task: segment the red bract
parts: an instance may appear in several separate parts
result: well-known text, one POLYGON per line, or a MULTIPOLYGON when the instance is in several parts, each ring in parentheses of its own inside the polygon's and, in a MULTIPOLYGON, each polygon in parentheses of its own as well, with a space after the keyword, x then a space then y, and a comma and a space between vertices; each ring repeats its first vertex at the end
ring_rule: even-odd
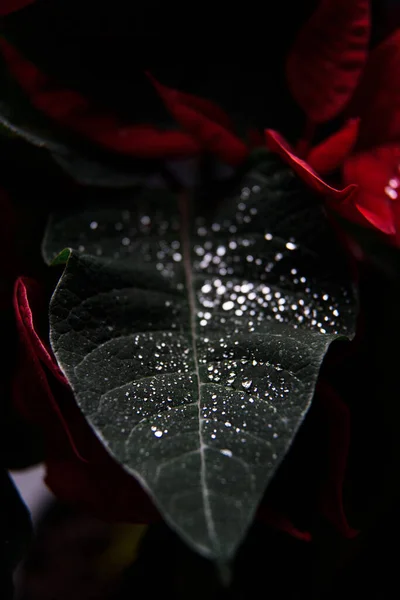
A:
POLYGON ((231 130, 232 126, 228 117, 217 107, 208 101, 189 94, 177 91, 162 85, 150 76, 158 92, 171 113, 184 130, 189 132, 202 148, 217 156, 220 160, 233 165, 241 164, 248 154, 248 149, 245 144, 234 135, 231 130))
POLYGON ((287 78, 291 92, 310 120, 315 123, 319 123, 330 120, 340 112, 351 98, 366 61, 370 27, 369 0, 322 0, 319 7, 300 32, 289 55, 287 63, 287 78))
POLYGON ((114 115, 96 105, 76 91, 59 86, 19 53, 17 49, 3 39, 0 43, 0 49, 11 73, 37 109, 63 127, 83 136, 105 148, 121 154, 144 158, 154 158, 189 157, 204 152, 212 152, 224 162, 235 165, 242 161, 248 153, 246 146, 230 129, 229 118, 211 102, 164 86, 151 77, 154 86, 181 129, 167 131, 148 123, 137 125, 125 125, 114 115))
POLYGON ((1 0, 0 7, 0 17, 16 11, 21 9, 33 3, 36 0, 1 0))
POLYGON ((322 196, 337 202, 342 203, 350 198, 355 190, 356 186, 350 185, 343 190, 339 190, 329 185, 321 179, 317 173, 312 168, 309 164, 297 156, 286 140, 279 134, 272 130, 266 130, 266 142, 268 147, 279 155, 296 173, 309 187, 322 196))
POLYGON ((368 2, 352 1, 345 4, 324 0, 311 19, 301 31, 288 59, 288 80, 294 96, 310 119, 316 122, 335 116, 338 110, 329 112, 331 107, 343 108, 345 93, 348 104, 345 115, 347 119, 339 131, 309 150, 314 130, 308 126, 309 138, 298 141, 297 156, 291 150, 286 153, 286 159, 291 165, 298 164, 304 179, 317 181, 315 173, 327 175, 340 169, 345 186, 356 184, 359 190, 346 200, 326 193, 330 207, 347 219, 366 227, 375 228, 386 236, 386 241, 400 246, 400 211, 398 204, 400 149, 400 87, 398 76, 400 65, 400 30, 395 31, 370 53, 361 77, 361 53, 354 63, 354 69, 346 72, 342 63, 331 48, 336 48, 329 36, 329 31, 334 31, 338 21, 348 22, 343 35, 337 32, 341 47, 350 42, 351 22, 360 36, 366 33, 366 24, 360 16, 368 11, 368 2), (316 84, 324 82, 322 66, 327 54, 332 58, 329 74, 331 81, 326 80, 324 90, 316 84), (327 29, 320 23, 331 10, 332 25, 327 29), (315 52, 315 58, 310 57, 306 65, 302 63, 307 51, 311 52, 312 47, 315 52), (342 95, 336 93, 337 88, 343 91, 342 95), (319 31, 315 28, 318 22, 321 26, 319 31))
POLYGON ((372 52, 362 80, 349 110, 360 115, 360 134, 356 149, 343 163, 343 178, 346 183, 355 182, 359 188, 356 200, 357 211, 363 216, 365 225, 374 227, 386 235, 386 240, 395 245, 400 246, 400 209, 398 202, 400 151, 400 85, 398 79, 398 73, 400 66, 400 29, 396 31, 372 52))
MULTIPOLYGON (((362 170, 358 171, 358 159, 346 159, 344 168, 345 174, 349 171, 344 179, 348 185, 342 190, 338 190, 325 183, 308 163, 297 156, 286 140, 277 133, 271 130, 266 130, 266 145, 273 151, 280 155, 283 160, 292 167, 300 178, 310 187, 324 196, 330 208, 349 220, 365 226, 373 225, 385 233, 394 234, 393 215, 388 204, 379 197, 379 185, 383 180, 380 174, 372 170, 365 176, 375 184, 371 190, 367 183, 366 188, 358 188, 356 184, 364 176, 362 170), (378 196, 374 197, 374 189, 378 191, 378 196)), ((371 168, 371 164, 365 166, 371 168)))
MULTIPOLYGON (((359 187, 355 201, 355 205, 360 213, 364 218, 364 223, 358 220, 362 224, 372 226, 390 237, 390 241, 398 245, 400 241, 400 210, 398 196, 398 189, 400 185, 399 175, 400 153, 400 144, 379 147, 367 152, 359 152, 349 157, 345 162, 343 168, 343 177, 346 182, 350 181, 357 183, 359 187)), ((351 218, 351 216, 343 212, 343 216, 351 218)))
POLYGON ((319 144, 311 149, 307 157, 307 161, 312 168, 317 172, 324 175, 332 173, 340 167, 347 156, 351 153, 355 146, 357 141, 359 129, 359 119, 349 119, 341 129, 319 144))
POLYGON ((361 117, 361 122, 359 140, 359 147, 370 148, 400 139, 400 81, 398 75, 400 71, 400 29, 396 29, 392 35, 373 50, 370 55, 362 78, 349 108, 351 114, 361 117))

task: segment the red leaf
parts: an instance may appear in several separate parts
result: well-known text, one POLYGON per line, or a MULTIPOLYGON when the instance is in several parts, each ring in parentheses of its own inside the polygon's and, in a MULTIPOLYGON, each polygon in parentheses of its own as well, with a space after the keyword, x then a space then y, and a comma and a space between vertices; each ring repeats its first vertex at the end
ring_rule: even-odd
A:
POLYGON ((358 184, 358 192, 352 203, 345 203, 337 207, 338 211, 345 217, 364 225, 375 228, 389 235, 394 235, 399 228, 400 218, 398 205, 400 201, 400 188, 398 191, 396 186, 400 186, 398 165, 400 164, 400 145, 390 145, 377 148, 372 151, 355 154, 346 160, 343 171, 344 182, 358 184))
POLYGON ((354 147, 357 140, 359 127, 359 119, 350 119, 343 127, 343 128, 328 138, 311 150, 307 158, 309 165, 317 172, 321 174, 328 174, 334 171, 340 167, 346 157, 350 154, 354 147))
POLYGON ((35 329, 28 295, 38 298, 40 294, 40 290, 36 282, 27 278, 20 277, 16 282, 15 287, 15 292, 14 301, 18 319, 18 324, 21 328, 20 330, 23 336, 27 336, 26 338, 32 346, 33 351, 37 357, 59 381, 68 387, 67 381, 60 369, 55 359, 39 337, 35 329))
POLYGON ((349 108, 349 114, 361 116, 360 139, 360 148, 367 148, 384 144, 399 138, 400 134, 400 29, 397 29, 391 36, 372 51, 359 86, 349 108))
POLYGON ((212 152, 224 162, 234 165, 241 163, 249 153, 247 147, 231 130, 230 119, 221 109, 208 100, 168 88, 149 76, 159 94, 183 131, 178 129, 174 131, 166 131, 149 124, 133 125, 125 126, 112 114, 105 112, 76 91, 58 87, 48 76, 27 60, 9 43, 0 39, 0 48, 14 77, 25 92, 34 106, 63 127, 86 137, 98 144, 116 152, 144 158, 176 158, 193 156, 205 151, 212 152))
POLYGON ((230 125, 228 118, 210 102, 195 97, 164 86, 149 75, 152 82, 171 113, 184 130, 189 132, 202 148, 214 154, 222 161, 233 165, 237 165, 244 161, 248 154, 248 147, 226 127, 230 125))
POLYGON ((33 3, 36 0, 1 0, 0 7, 0 17, 16 11, 21 9, 28 5, 33 3))
MULTIPOLYGON (((58 417, 75 453, 80 456, 68 427, 53 394, 45 370, 45 366, 60 383, 69 388, 67 381, 49 351, 36 332, 31 309, 31 302, 35 305, 41 307, 43 299, 40 288, 35 281, 27 278, 19 278, 16 282, 14 292, 14 305, 18 332, 20 339, 23 356, 22 361, 27 368, 27 372, 32 378, 32 383, 35 387, 33 396, 40 401, 34 406, 25 403, 25 396, 17 393, 16 398, 19 403, 18 409, 29 419, 36 421, 50 408, 58 417)), ((19 390, 19 384, 24 383, 26 373, 21 373, 21 382, 17 377, 16 384, 19 390)))
POLYGON ((320 123, 335 117, 345 106, 350 99, 357 85, 367 57, 370 27, 370 12, 368 0, 322 0, 319 6, 310 19, 300 31, 287 60, 287 77, 290 90, 296 100, 311 121, 320 123))
POLYGON ((324 196, 337 201, 342 201, 350 197, 357 186, 350 185, 342 190, 338 190, 332 187, 322 180, 316 172, 303 160, 296 156, 286 140, 279 134, 272 130, 266 130, 266 141, 269 148, 280 156, 311 189, 324 196))
POLYGON ((24 58, 15 48, 3 39, 0 39, 0 49, 13 76, 28 96, 33 105, 64 128, 72 130, 109 149, 124 154, 146 158, 188 156, 197 155, 201 149, 198 143, 190 134, 180 131, 164 131, 149 124, 125 126, 114 115, 101 111, 99 107, 91 104, 87 99, 80 94, 72 90, 63 88, 57 88, 52 80, 32 63, 24 58))

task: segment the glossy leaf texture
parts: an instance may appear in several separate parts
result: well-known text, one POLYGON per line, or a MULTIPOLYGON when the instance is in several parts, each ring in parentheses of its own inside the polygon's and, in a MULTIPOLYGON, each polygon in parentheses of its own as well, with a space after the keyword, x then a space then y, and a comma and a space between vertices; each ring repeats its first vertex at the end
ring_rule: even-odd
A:
POLYGON ((146 191, 110 197, 110 204, 52 216, 43 245, 46 262, 68 263, 50 302, 51 344, 57 359, 72 387, 78 404, 94 430, 117 460, 142 483, 169 524, 199 553, 219 561, 230 560, 246 532, 267 486, 288 449, 310 405, 321 363, 331 342, 339 336, 353 336, 356 307, 345 262, 326 223, 320 203, 278 158, 266 153, 259 164, 243 176, 242 182, 221 200, 185 195, 178 197, 166 191, 146 191))
POLYGON ((321 0, 317 10, 299 32, 287 60, 287 78, 290 89, 295 99, 312 122, 321 123, 332 119, 342 110, 350 99, 357 85, 367 57, 370 29, 370 11, 369 0, 321 0))

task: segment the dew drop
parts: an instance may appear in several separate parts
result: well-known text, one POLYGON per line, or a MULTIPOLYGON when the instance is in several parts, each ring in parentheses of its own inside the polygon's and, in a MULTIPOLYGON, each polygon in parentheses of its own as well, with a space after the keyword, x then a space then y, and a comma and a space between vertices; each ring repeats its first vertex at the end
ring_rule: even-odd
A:
POLYGON ((222 449, 221 451, 221 455, 222 454, 228 457, 232 457, 232 451, 228 449, 222 449))
POLYGON ((232 310, 234 307, 234 303, 232 301, 228 301, 222 304, 222 309, 226 311, 232 310))
POLYGON ((250 389, 250 388, 252 384, 252 380, 250 379, 246 380, 245 379, 242 383, 242 387, 247 390, 250 389))

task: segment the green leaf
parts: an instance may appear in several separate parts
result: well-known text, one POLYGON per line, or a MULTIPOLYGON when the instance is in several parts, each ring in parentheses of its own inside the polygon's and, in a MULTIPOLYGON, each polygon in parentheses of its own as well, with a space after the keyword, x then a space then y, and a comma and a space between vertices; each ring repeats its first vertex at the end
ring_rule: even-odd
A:
POLYGON ((144 485, 169 524, 199 553, 222 562, 231 559, 247 530, 267 486, 291 444, 311 402, 320 367, 330 343, 339 336, 353 336, 356 306, 347 268, 319 204, 285 166, 267 155, 262 163, 247 174, 236 191, 219 202, 156 191, 114 196, 110 205, 88 208, 79 213, 53 215, 44 242, 44 254, 48 263, 65 247, 73 248, 50 305, 51 343, 58 361, 73 388, 78 404, 95 431, 118 461, 144 485))

